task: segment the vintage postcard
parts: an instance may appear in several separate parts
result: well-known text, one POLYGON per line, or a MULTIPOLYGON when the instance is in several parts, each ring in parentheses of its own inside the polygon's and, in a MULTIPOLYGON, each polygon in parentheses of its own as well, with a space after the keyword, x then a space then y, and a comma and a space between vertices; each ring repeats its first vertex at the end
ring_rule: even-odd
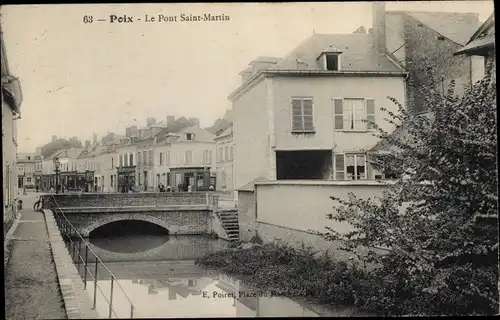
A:
POLYGON ((1 11, 2 140, 4 223, 5 310, 7 319, 267 317, 498 315, 498 198, 495 28, 493 1, 212 3, 2 5, 1 11))

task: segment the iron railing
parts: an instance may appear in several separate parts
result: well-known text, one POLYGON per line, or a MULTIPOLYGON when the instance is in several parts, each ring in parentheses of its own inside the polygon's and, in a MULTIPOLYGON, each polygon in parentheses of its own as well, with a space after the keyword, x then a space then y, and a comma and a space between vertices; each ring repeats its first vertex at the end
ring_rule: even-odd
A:
POLYGON ((84 289, 87 290, 87 276, 90 275, 94 285, 93 296, 93 309, 96 310, 97 300, 97 290, 99 290, 104 298, 109 307, 108 318, 118 318, 117 312, 113 307, 113 293, 115 284, 120 289, 130 305, 130 318, 134 317, 135 308, 125 291, 117 280, 115 276, 102 261, 90 247, 90 245, 67 218, 62 210, 53 196, 50 196, 49 207, 54 213, 54 217, 73 262, 76 266, 79 274, 83 277, 84 289), (106 296, 101 288, 98 284, 98 265, 109 275, 111 281, 109 299, 106 296), (94 274, 89 267, 89 261, 91 264, 93 259, 94 267, 94 274), (81 266, 83 266, 83 276, 81 273, 81 266))

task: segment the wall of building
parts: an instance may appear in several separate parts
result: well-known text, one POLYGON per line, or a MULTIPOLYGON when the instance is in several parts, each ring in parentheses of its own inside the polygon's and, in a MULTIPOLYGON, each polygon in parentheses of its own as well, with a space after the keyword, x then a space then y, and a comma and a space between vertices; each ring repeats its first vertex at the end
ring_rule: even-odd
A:
POLYGON ((264 80, 253 87, 247 92, 233 101, 233 137, 235 145, 244 146, 235 149, 234 163, 235 169, 235 186, 237 188, 260 176, 265 177, 269 175, 270 140, 268 105, 268 101, 267 97, 268 91, 273 89, 269 85, 270 81, 264 80))
POLYGON ((404 25, 403 13, 399 13, 385 12, 385 29, 386 47, 387 53, 390 54, 404 65, 406 56, 405 48, 404 25))
POLYGON ((17 130, 12 110, 8 104, 2 99, 2 150, 3 172, 3 199, 4 223, 4 230, 9 228, 15 216, 16 209, 15 200, 17 196, 18 190, 17 186, 18 182, 18 173, 16 161, 17 149, 17 130))
POLYGON ((234 191, 234 179, 233 175, 234 165, 233 167, 234 149, 235 147, 232 134, 224 137, 222 137, 216 140, 216 164, 217 184, 219 190, 230 191, 234 191), (227 158, 226 155, 225 148, 227 148, 227 158))
POLYGON ((413 18, 405 14, 405 37, 406 65, 410 73, 408 90, 407 93, 410 99, 414 101, 415 107, 415 111, 420 112, 425 110, 425 95, 421 89, 430 87, 430 74, 424 70, 426 66, 430 66, 432 75, 437 83, 438 89, 446 91, 452 79, 456 81, 456 93, 463 93, 463 87, 471 85, 471 58, 464 55, 460 56, 452 56, 462 46, 446 38, 440 39, 440 34, 413 18))
POLYGON ((350 77, 345 76, 333 77, 275 77, 274 82, 274 99, 276 142, 276 150, 294 150, 333 149, 337 152, 356 151, 373 147, 380 140, 372 135, 374 131, 360 132, 354 132, 334 131, 334 103, 333 98, 369 98, 375 100, 375 112, 376 122, 385 130, 390 132, 395 128, 382 119, 388 114, 379 110, 382 106, 393 112, 397 112, 397 106, 386 97, 392 96, 405 106, 405 77, 350 77), (292 134, 291 98, 295 96, 313 97, 313 113, 315 134, 292 134))
POLYGON ((288 181, 280 181, 276 182, 258 182, 256 185, 256 192, 257 212, 256 217, 256 221, 303 231, 308 231, 310 230, 324 232, 327 225, 341 232, 347 232, 352 230, 350 226, 342 223, 327 220, 325 215, 336 212, 332 208, 335 203, 330 197, 334 196, 347 199, 348 193, 353 192, 357 197, 365 198, 382 195, 385 186, 375 181, 288 181), (276 201, 276 199, 287 199, 287 201, 276 201))

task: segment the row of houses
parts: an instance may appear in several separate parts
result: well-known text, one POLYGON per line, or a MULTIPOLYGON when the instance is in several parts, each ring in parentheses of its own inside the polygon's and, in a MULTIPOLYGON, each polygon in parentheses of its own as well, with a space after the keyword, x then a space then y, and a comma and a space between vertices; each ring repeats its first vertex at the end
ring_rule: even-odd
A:
POLYGON ((91 144, 87 141, 83 148, 71 148, 60 150, 45 158, 35 154, 18 156, 18 165, 21 169, 19 173, 19 186, 29 188, 38 187, 42 190, 49 190, 56 186, 55 159, 59 160, 59 184, 67 190, 83 190, 89 192, 159 191, 159 185, 169 186, 178 191, 187 191, 189 185, 192 191, 208 190, 212 186, 218 190, 233 190, 232 170, 233 146, 230 138, 230 128, 217 137, 198 125, 188 127, 172 132, 167 124, 155 123, 138 130, 135 126, 127 128, 125 136, 117 136, 109 141, 95 142, 91 144))

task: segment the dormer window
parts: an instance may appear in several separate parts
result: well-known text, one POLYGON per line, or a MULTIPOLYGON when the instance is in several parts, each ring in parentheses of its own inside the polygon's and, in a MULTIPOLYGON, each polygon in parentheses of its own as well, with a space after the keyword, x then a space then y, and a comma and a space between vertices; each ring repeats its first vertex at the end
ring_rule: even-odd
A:
POLYGON ((332 46, 330 46, 322 52, 318 58, 320 64, 324 70, 335 71, 337 71, 341 69, 341 63, 340 58, 342 51, 339 50, 332 46))
POLYGON ((190 133, 186 133, 186 140, 193 140, 194 138, 194 134, 190 133))
POLYGON ((339 70, 339 58, 340 58, 338 54, 327 54, 326 57, 326 69, 331 71, 335 71, 339 70))

